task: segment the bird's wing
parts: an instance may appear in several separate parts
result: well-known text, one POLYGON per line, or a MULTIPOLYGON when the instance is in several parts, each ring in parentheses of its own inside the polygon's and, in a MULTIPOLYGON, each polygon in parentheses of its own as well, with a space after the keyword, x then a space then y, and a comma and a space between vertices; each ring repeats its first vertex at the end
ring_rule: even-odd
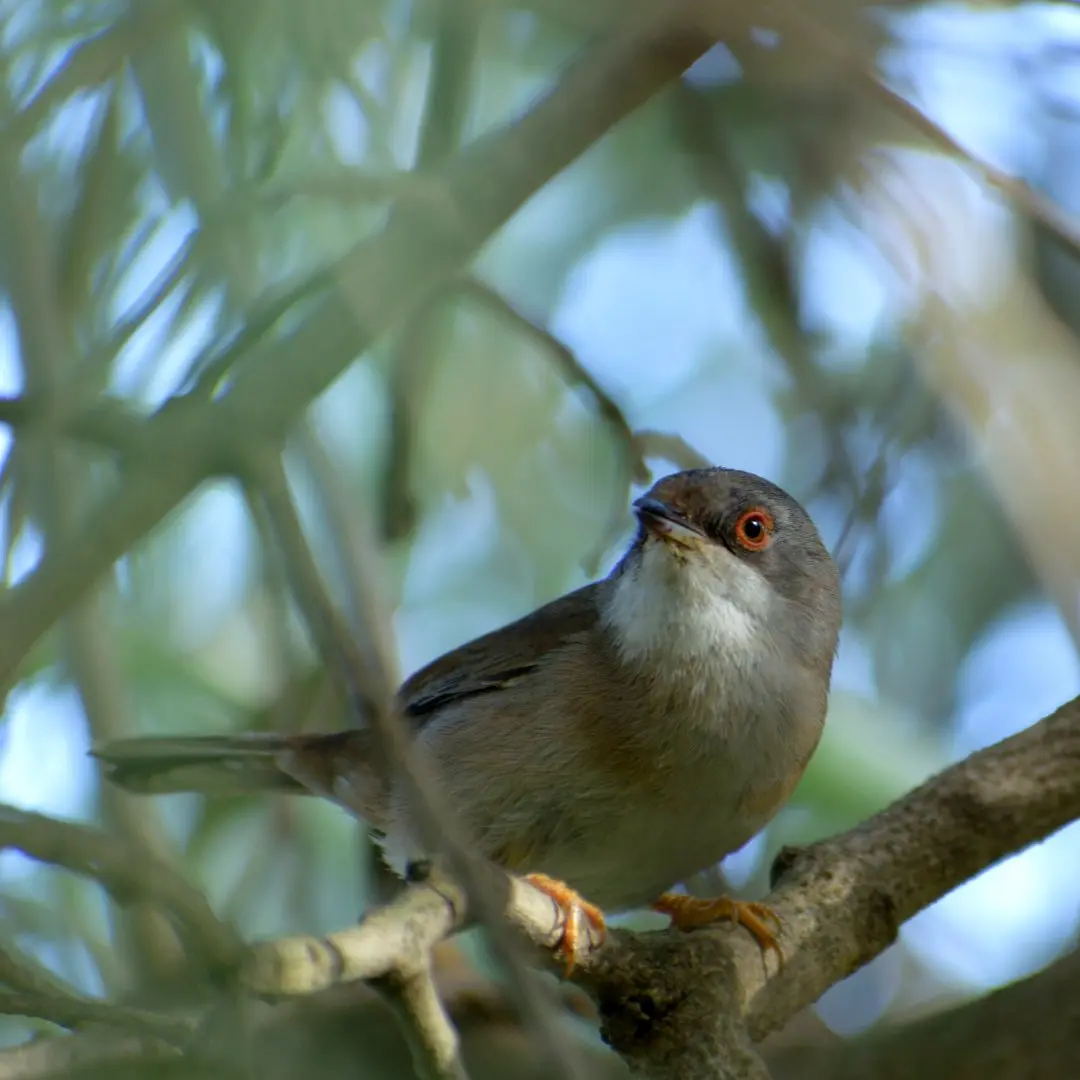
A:
POLYGON ((594 583, 554 600, 515 622, 473 640, 441 656, 409 677, 399 689, 399 699, 405 712, 419 728, 445 706, 477 695, 495 692, 536 670, 546 656, 559 649, 572 637, 588 631, 597 624, 600 583, 594 583))

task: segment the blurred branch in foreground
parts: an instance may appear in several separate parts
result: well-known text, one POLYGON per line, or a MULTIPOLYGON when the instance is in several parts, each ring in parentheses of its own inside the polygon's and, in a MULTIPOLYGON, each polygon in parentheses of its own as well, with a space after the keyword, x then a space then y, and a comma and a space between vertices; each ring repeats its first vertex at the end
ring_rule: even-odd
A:
POLYGON ((568 68, 558 85, 518 121, 475 142, 434 173, 444 184, 439 206, 398 206, 382 231, 353 250, 337 267, 338 288, 318 297, 300 325, 282 338, 267 337, 251 349, 228 391, 211 403, 174 399, 147 422, 142 454, 126 475, 122 486, 96 509, 79 539, 49 550, 34 571, 10 591, 0 606, 0 686, 9 688, 29 650, 72 603, 80 599, 110 566, 156 525, 207 476, 226 469, 238 440, 278 433, 357 356, 447 280, 524 201, 610 127, 677 76, 711 43, 691 14, 694 4, 679 5, 660 16, 650 15, 597 46, 568 68))
POLYGON ((212 973, 231 970, 242 946, 234 931, 216 918, 204 896, 167 863, 133 847, 130 843, 94 828, 0 805, 0 850, 13 849, 42 862, 52 864, 99 882, 118 904, 149 902, 169 916, 183 933, 188 949, 188 959, 212 973))
MULTIPOLYGON (((361 643, 357 646, 330 601, 299 521, 279 456, 269 451, 249 457, 248 479, 264 505, 286 563, 294 593, 327 667, 337 674, 355 708, 375 734, 386 775, 394 776, 409 800, 420 839, 428 852, 445 857, 456 878, 463 883, 472 910, 485 929, 512 978, 510 986, 527 1024, 539 1038, 541 1050, 568 1077, 584 1076, 575 1057, 562 1048, 549 996, 537 987, 514 938, 505 926, 489 873, 472 853, 466 837, 441 798, 427 768, 414 752, 395 697, 395 684, 382 644, 390 638, 390 628, 376 620, 372 604, 358 615, 367 617, 357 631, 361 643)), ((393 1002, 415 1036, 417 1062, 423 1077, 463 1077, 456 1036, 446 1017, 433 986, 429 950, 413 953, 375 976, 384 995, 393 1002)))

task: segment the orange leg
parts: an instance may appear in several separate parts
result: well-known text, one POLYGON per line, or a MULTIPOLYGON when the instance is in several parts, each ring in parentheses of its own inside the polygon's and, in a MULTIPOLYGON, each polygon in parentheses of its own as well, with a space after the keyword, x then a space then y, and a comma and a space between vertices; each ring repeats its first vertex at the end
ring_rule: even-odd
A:
POLYGON ((742 925, 752 934, 761 949, 775 951, 779 960, 783 963, 783 955, 776 938, 776 933, 780 928, 780 920, 768 905, 754 902, 736 901, 726 897, 700 898, 674 893, 663 893, 652 906, 653 910, 669 916, 673 927, 682 930, 688 930, 722 920, 730 920, 742 925))
POLYGON ((558 950, 563 959, 567 977, 572 972, 576 959, 578 943, 581 937, 581 918, 585 918, 602 941, 606 933, 606 922, 603 912, 564 883, 541 873, 525 874, 524 879, 553 900, 563 917, 563 928, 558 950))

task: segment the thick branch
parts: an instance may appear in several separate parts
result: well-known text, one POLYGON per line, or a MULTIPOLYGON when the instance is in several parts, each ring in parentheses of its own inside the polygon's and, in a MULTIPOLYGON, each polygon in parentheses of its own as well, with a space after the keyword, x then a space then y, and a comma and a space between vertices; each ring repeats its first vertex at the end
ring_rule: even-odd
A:
MULTIPOLYGON (((576 977, 599 1001, 607 1040, 636 1068, 653 1078, 715 1078, 742 1075, 732 1052, 743 1052, 733 1020, 742 1016, 751 1037, 758 1041, 890 945, 901 923, 980 871, 1080 817, 1080 699, 1075 699, 1032 727, 948 769, 858 828, 805 850, 784 853, 780 860, 781 881, 768 900, 783 922, 784 969, 768 964, 745 932, 730 926, 687 934, 613 932, 602 948, 589 947, 579 959, 576 977)), ((305 993, 339 980, 373 977, 394 969, 400 956, 407 963, 465 921, 464 897, 418 885, 395 903, 322 944, 313 939, 289 939, 256 947, 245 975, 249 986, 262 992, 305 993)), ((538 945, 549 948, 558 936, 558 916, 549 900, 515 880, 508 895, 507 916, 538 945)))
POLYGON ((1075 951, 1042 972, 965 1005, 943 1011, 917 1021, 888 1028, 852 1042, 838 1042, 822 1048, 793 1045, 768 1058, 775 1080, 985 1080, 1025 1080, 1032 1077, 1063 1077, 1080 1075, 1080 952, 1075 951))
MULTIPOLYGON (((125 454, 134 452, 142 446, 145 421, 118 399, 103 397, 77 411, 57 410, 61 415, 49 414, 48 421, 55 429, 73 438, 105 450, 125 454)), ((45 403, 29 395, 11 396, 0 395, 0 423, 16 429, 32 427, 44 421, 45 403)))
POLYGON ((780 885, 773 894, 795 952, 781 979, 758 979, 747 983, 746 1003, 752 1034, 759 1038, 817 999, 831 984, 870 961, 891 943, 900 924, 984 869, 1044 838, 1080 817, 1080 701, 1077 697, 1031 727, 951 767, 853 831, 789 856, 780 885))

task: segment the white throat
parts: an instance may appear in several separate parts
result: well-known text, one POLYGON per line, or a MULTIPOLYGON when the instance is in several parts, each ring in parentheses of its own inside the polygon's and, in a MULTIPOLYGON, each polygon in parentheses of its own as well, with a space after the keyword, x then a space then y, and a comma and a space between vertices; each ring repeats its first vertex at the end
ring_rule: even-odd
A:
POLYGON ((648 539, 638 559, 614 581, 604 619, 614 632, 623 660, 632 663, 652 662, 682 677, 688 668, 717 667, 721 676, 735 669, 760 669, 770 649, 764 631, 771 601, 770 588, 757 572, 726 552, 695 552, 686 560, 668 548, 662 540, 648 539))

